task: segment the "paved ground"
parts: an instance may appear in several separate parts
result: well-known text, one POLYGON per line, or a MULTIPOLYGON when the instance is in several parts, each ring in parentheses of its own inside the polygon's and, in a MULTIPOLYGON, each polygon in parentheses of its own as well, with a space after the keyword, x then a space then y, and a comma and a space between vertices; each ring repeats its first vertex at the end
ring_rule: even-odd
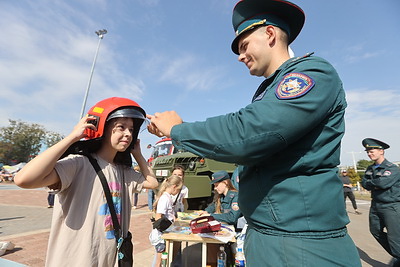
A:
MULTIPOLYGON (((12 241, 16 246, 13 250, 8 252, 0 258, 0 267, 6 264, 1 259, 8 260, 33 267, 40 267, 44 266, 52 209, 47 209, 47 193, 44 189, 30 190, 25 190, 19 189, 11 184, 0 183, 0 241, 12 241)), ((363 214, 359 215, 353 214, 350 202, 347 205, 351 222, 348 226, 349 232, 358 248, 363 267, 368 266, 380 267, 387 266, 391 258, 370 235, 368 228, 368 219, 369 201, 358 200, 359 209, 363 214)), ((135 266, 144 267, 151 266, 152 260, 154 256, 154 248, 149 244, 148 236, 151 230, 151 225, 149 220, 150 214, 147 207, 147 194, 139 194, 139 204, 138 209, 132 211, 132 220, 130 229, 133 235, 135 266)))
MULTIPOLYGON (((26 190, 19 189, 13 185, 1 183, 0 186, 0 241, 12 241, 16 246, 13 250, 8 252, 0 258, 16 262, 33 267, 42 267, 46 256, 46 252, 51 220, 52 210, 47 208, 47 193, 44 189, 30 190, 26 190)), ((134 258, 135 266, 151 266, 154 255, 154 248, 149 244, 148 236, 151 230, 151 224, 149 219, 151 215, 147 206, 147 193, 139 194, 138 209, 132 210, 131 225, 130 230, 133 234, 134 248, 134 258)), ((0 266, 6 263, 0 262, 0 266)))

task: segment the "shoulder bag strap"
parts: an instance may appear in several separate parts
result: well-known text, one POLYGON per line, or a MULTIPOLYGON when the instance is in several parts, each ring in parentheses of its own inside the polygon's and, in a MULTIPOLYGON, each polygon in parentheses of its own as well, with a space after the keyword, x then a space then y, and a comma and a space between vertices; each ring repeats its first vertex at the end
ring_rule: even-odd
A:
POLYGON ((105 177, 97 161, 90 155, 86 155, 94 168, 102 184, 105 196, 109 207, 114 229, 114 232, 117 243, 119 242, 119 238, 122 237, 121 232, 120 224, 119 224, 116 213, 110 190, 105 177))
POLYGON ((173 204, 173 206, 175 206, 179 197, 180 197, 180 194, 182 189, 181 188, 176 196, 175 200, 173 204))

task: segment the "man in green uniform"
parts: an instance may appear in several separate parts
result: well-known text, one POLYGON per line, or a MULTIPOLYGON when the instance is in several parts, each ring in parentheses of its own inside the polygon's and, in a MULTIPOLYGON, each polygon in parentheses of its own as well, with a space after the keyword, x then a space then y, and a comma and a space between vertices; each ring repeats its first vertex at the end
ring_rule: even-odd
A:
POLYGON ((357 250, 345 227, 349 222, 343 199, 342 183, 338 176, 336 168, 339 164, 341 140, 344 134, 344 113, 347 106, 341 80, 332 65, 323 59, 310 54, 296 58, 289 58, 288 46, 301 31, 305 18, 303 10, 292 3, 282 0, 244 0, 237 3, 234 9, 232 21, 236 35, 231 48, 238 56, 239 61, 245 64, 251 75, 266 77, 255 93, 252 103, 237 112, 210 118, 203 122, 185 123, 173 110, 148 116, 152 123, 148 126, 149 132, 160 136, 170 136, 178 149, 182 148, 207 158, 239 164, 243 166, 240 176, 239 206, 248 223, 245 244, 246 265, 251 267, 268 266, 361 266, 357 250))
POLYGON ((384 150, 389 148, 389 145, 381 141, 371 138, 367 138, 362 141, 362 145, 364 146, 369 157, 374 163, 368 167, 362 180, 362 185, 365 189, 370 190, 372 199, 371 204, 369 217, 370 231, 373 236, 388 253, 395 258, 392 266, 400 266, 400 181, 400 168, 394 164, 385 159, 384 150))

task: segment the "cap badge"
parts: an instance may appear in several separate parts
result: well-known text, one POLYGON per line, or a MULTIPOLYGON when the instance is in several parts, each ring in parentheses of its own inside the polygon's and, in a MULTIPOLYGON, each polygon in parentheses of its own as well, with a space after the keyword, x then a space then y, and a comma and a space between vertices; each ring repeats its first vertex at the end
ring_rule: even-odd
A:
POLYGON ((239 28, 236 32, 236 36, 237 36, 241 33, 246 31, 250 29, 260 25, 264 25, 266 23, 266 19, 264 19, 253 23, 241 30, 240 31, 239 33, 239 28))

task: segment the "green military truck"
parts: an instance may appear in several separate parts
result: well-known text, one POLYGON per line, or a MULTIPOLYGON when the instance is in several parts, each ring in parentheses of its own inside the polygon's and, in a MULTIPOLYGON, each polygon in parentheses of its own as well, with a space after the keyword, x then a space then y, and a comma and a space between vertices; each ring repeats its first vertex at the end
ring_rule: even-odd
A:
POLYGON ((193 210, 204 209, 212 200, 213 195, 212 194, 213 189, 210 183, 211 179, 211 175, 215 172, 222 170, 226 171, 231 175, 236 167, 234 164, 221 162, 201 157, 189 152, 176 151, 174 154, 153 158, 151 164, 156 175, 158 181, 162 182, 165 178, 170 176, 173 168, 176 165, 182 165, 185 169, 185 178, 184 183, 189 190, 188 201, 188 209, 193 210))

